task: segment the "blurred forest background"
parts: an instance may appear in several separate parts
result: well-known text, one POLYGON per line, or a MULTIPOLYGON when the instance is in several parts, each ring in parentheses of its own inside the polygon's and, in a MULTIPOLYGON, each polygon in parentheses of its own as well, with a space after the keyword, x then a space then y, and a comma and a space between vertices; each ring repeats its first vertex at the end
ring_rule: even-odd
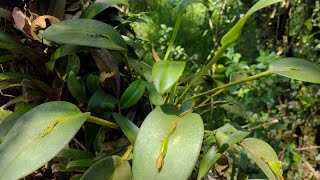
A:
MULTIPOLYGON (((207 127, 214 129, 220 127, 226 123, 236 123, 249 130, 253 131, 254 136, 267 142, 276 150, 280 158, 289 163, 284 172, 287 179, 320 179, 320 155, 319 151, 320 145, 320 85, 302 82, 278 76, 269 76, 241 86, 235 87, 230 89, 231 98, 243 104, 244 109, 238 109, 236 115, 226 112, 229 108, 225 106, 214 111, 209 107, 204 107, 202 113, 207 127)), ((320 65, 320 1, 314 0, 286 0, 285 2, 266 8, 254 14, 254 18, 250 18, 243 31, 243 35, 236 44, 225 53, 222 61, 214 66, 212 76, 214 80, 210 78, 199 83, 199 88, 211 88, 228 81, 228 79, 255 74, 266 70, 268 62, 280 57, 295 57, 305 59, 320 65), (234 71, 240 71, 236 75, 234 71)), ((195 4, 188 8, 185 14, 179 31, 171 58, 175 60, 184 60, 188 63, 186 67, 190 74, 200 69, 213 55, 212 49, 217 49, 221 38, 256 1, 244 0, 218 0, 212 1, 208 0, 210 7, 206 8, 203 4, 195 4)), ((180 1, 176 0, 131 0, 132 13, 138 13, 142 17, 140 22, 135 23, 134 28, 138 37, 144 40, 148 39, 161 58, 163 57, 171 36, 177 15, 174 9, 180 1)), ((243 174, 250 174, 254 177, 260 177, 261 171, 244 155, 240 155, 240 166, 243 174)), ((151 64, 154 60, 151 53, 144 56, 151 64)))

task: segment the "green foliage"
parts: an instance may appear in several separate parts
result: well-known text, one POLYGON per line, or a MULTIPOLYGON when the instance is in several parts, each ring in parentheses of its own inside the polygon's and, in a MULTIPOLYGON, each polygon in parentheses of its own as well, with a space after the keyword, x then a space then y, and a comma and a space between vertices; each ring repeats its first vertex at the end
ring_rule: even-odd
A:
MULTIPOLYGON (((227 177, 231 179, 256 178, 283 179, 283 158, 292 169, 302 161, 290 133, 283 133, 292 127, 292 132, 301 125, 298 118, 316 114, 318 110, 319 85, 308 83, 319 83, 320 67, 315 63, 292 57, 279 57, 274 53, 254 47, 247 42, 243 44, 244 38, 254 38, 254 34, 249 37, 245 31, 260 27, 251 16, 259 10, 273 4, 275 10, 281 0, 261 0, 252 6, 241 1, 248 11, 240 20, 238 14, 243 13, 238 1, 185 0, 148 2, 146 7, 167 14, 168 10, 173 10, 173 17, 138 12, 133 14, 127 0, 88 1, 62 1, 31 1, 24 5, 29 13, 24 13, 16 7, 12 13, 13 19, 5 17, 18 30, 2 28, 0 35, 0 65, 3 70, 0 74, 0 90, 4 98, 1 102, 0 141, 0 179, 22 178, 42 167, 45 163, 52 164, 51 169, 57 178, 60 174, 71 179, 201 179, 207 177, 210 170, 219 178, 227 177), (281 135, 289 137, 281 145, 288 148, 280 152, 281 135), (261 55, 257 59, 250 53, 259 50, 261 55), (36 21, 29 17, 30 12, 40 18, 36 21), (63 21, 54 23, 49 19, 55 17, 63 21), (44 22, 34 25, 44 17, 44 22), (288 80, 282 76, 302 81, 288 80), (279 105, 276 101, 287 101, 279 105), (283 104, 289 104, 284 111, 283 104), (259 166, 251 166, 253 161, 259 166), (145 25, 139 24, 145 19, 145 25), (197 13, 201 16, 193 18, 197 13), (37 38, 30 34, 37 34, 37 38)), ((290 53, 290 45, 279 48, 278 54, 290 53)), ((306 21, 307 31, 312 31, 312 22, 306 21)), ((23 2, 13 2, 20 6, 23 2)))

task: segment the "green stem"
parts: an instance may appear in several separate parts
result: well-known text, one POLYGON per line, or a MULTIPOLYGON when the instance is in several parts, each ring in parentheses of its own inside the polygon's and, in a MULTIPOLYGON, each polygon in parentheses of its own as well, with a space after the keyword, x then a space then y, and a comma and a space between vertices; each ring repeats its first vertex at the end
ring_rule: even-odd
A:
POLYGON ((165 60, 167 60, 171 51, 175 40, 179 29, 180 25, 182 21, 183 14, 182 13, 178 15, 175 25, 172 36, 170 40, 169 45, 165 54, 164 59, 165 60))
POLYGON ((208 98, 197 106, 196 105, 195 110, 196 108, 204 106, 209 100, 218 95, 224 91, 224 89, 221 89, 219 90, 213 94, 208 98))
POLYGON ((133 78, 133 74, 129 63, 129 59, 126 53, 122 53, 123 57, 124 55, 125 63, 126 65, 131 78, 132 80, 133 78))
POLYGON ((101 125, 111 128, 115 129, 119 129, 119 126, 115 123, 99 118, 94 116, 89 115, 89 117, 87 119, 88 122, 90 122, 101 125))
POLYGON ((265 72, 255 75, 236 81, 223 85, 213 89, 196 95, 184 100, 182 103, 192 100, 198 97, 212 93, 220 90, 228 88, 235 85, 240 84, 245 82, 250 81, 266 76, 273 74, 273 72, 269 71, 265 71, 265 72))
POLYGON ((202 68, 202 70, 198 72, 187 86, 182 94, 178 99, 178 101, 182 99, 184 96, 194 83, 195 83, 210 69, 211 69, 213 64, 217 62, 222 55, 225 50, 231 45, 229 44, 225 44, 218 49, 216 54, 204 68, 202 68))

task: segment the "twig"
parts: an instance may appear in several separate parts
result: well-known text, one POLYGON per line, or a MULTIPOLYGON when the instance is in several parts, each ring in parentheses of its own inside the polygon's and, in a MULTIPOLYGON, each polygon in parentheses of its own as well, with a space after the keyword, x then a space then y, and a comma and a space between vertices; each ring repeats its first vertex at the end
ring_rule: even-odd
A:
POLYGON ((320 146, 312 146, 308 147, 296 148, 296 150, 300 151, 307 150, 316 149, 320 149, 320 146))

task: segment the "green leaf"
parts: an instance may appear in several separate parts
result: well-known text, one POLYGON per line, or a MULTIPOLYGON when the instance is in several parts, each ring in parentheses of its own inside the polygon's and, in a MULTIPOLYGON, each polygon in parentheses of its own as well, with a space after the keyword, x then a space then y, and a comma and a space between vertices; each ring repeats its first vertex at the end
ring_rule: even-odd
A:
POLYGON ((279 59, 269 64, 269 71, 276 74, 294 79, 313 83, 319 83, 320 85, 320 66, 308 61, 296 58, 282 58, 284 59, 279 59))
POLYGON ((129 63, 130 67, 132 67, 134 70, 135 71, 142 76, 149 82, 152 82, 152 67, 147 64, 146 63, 142 61, 134 60, 129 59, 129 63))
POLYGON ((143 81, 145 85, 149 95, 149 98, 152 104, 156 105, 160 105, 164 104, 164 101, 162 97, 155 88, 153 84, 149 82, 145 81, 143 81))
POLYGON ((111 50, 126 50, 126 43, 118 32, 109 25, 99 21, 88 19, 73 19, 69 20, 66 20, 56 24, 52 25, 45 30, 42 35, 46 39, 57 43, 66 44, 71 44, 76 45, 93 47, 110 49, 111 50))
POLYGON ((216 147, 217 146, 212 146, 204 156, 200 162, 199 168, 199 172, 198 175, 197 180, 201 180, 212 168, 212 167, 215 163, 222 155, 222 153, 220 153, 216 147))
POLYGON ((253 6, 251 8, 246 14, 246 15, 239 20, 232 28, 231 30, 230 30, 222 37, 221 42, 222 45, 229 45, 233 43, 238 39, 240 38, 242 31, 242 29, 247 20, 252 14, 261 9, 273 4, 283 1, 284 0, 260 0, 253 6))
POLYGON ((2 108, 0 108, 0 125, 2 122, 3 121, 12 113, 12 111, 6 110, 2 108))
POLYGON ((196 3, 203 3, 203 0, 183 0, 179 5, 178 9, 178 13, 180 14, 184 13, 184 11, 188 6, 193 4, 196 3))
POLYGON ((8 55, 4 55, 0 56, 0 63, 2 63, 10 61, 16 58, 15 56, 11 54, 6 54, 8 55))
POLYGON ((217 143, 219 146, 219 150, 221 151, 225 151, 236 143, 240 142, 242 140, 248 135, 251 133, 249 132, 241 131, 237 129, 233 126, 229 124, 227 124, 217 129, 215 136, 217 141, 217 143))
POLYGON ((0 142, 2 142, 5 137, 10 130, 14 125, 18 119, 28 111, 34 107, 32 106, 23 106, 23 107, 17 110, 16 110, 3 120, 0 124, 0 142))
POLYGON ((265 142, 261 140, 253 138, 246 138, 248 139, 244 139, 240 144, 251 156, 268 178, 268 179, 273 180, 277 180, 277 178, 266 162, 263 159, 270 161, 279 161, 277 155, 271 146, 265 142))
POLYGON ((29 76, 27 75, 22 73, 12 72, 2 72, 4 73, 0 73, 0 81, 15 79, 22 79, 29 76))
POLYGON ((51 56, 50 60, 46 64, 49 70, 52 71, 54 70, 55 63, 58 58, 72 54, 79 52, 81 52, 89 49, 89 47, 81 46, 67 44, 65 45, 64 45, 55 50, 55 51, 51 56))
POLYGON ((230 124, 227 124, 217 129, 216 132, 215 137, 219 148, 215 147, 217 146, 212 146, 202 159, 200 163, 199 170, 198 178, 197 179, 199 180, 205 176, 216 162, 221 156, 221 155, 236 143, 240 142, 245 137, 251 133, 238 130, 230 124))
POLYGON ((120 108, 123 109, 128 108, 132 106, 137 103, 140 98, 141 98, 145 91, 145 86, 142 80, 137 80, 130 84, 130 85, 125 91, 121 97, 120 102, 120 108))
POLYGON ((90 19, 94 17, 101 12, 109 7, 113 5, 121 4, 125 5, 129 5, 127 0, 96 0, 88 6, 82 13, 80 17, 81 18, 85 18, 90 19))
POLYGON ((55 102, 50 102, 37 106, 20 117, 0 145, 0 152, 1 156, 0 163, 0 179, 19 179, 29 174, 40 167, 58 154, 69 142, 80 128, 85 121, 89 113, 83 113, 74 105, 67 102, 57 101, 55 102))
POLYGON ((161 94, 163 94, 169 91, 172 86, 176 83, 182 74, 186 63, 185 62, 177 61, 159 61, 154 64, 152 71, 152 75, 153 83, 157 91, 161 94))
POLYGON ((108 119, 113 111, 117 102, 118 102, 116 98, 110 95, 105 93, 102 89, 98 89, 90 99, 88 103, 88 111, 92 113, 93 115, 98 116, 104 119, 108 119))
POLYGON ((72 70, 69 74, 68 80, 67 83, 68 88, 74 98, 78 100, 79 102, 84 103, 88 102, 88 100, 86 96, 85 86, 82 80, 77 78, 73 71, 72 70))
POLYGON ((71 148, 66 148, 68 149, 64 149, 61 151, 59 153, 56 157, 61 157, 68 158, 72 160, 87 159, 93 159, 93 155, 91 153, 77 149, 71 148))
POLYGON ((200 152, 203 136, 204 127, 201 117, 197 114, 193 113, 189 113, 179 118, 179 111, 175 106, 166 104, 158 107, 151 112, 146 118, 140 128, 140 130, 134 146, 133 163, 133 179, 146 180, 152 179, 165 180, 170 179, 183 180, 188 179, 193 170, 194 166, 195 166, 200 152), (170 130, 173 130, 168 139, 166 155, 163 160, 163 165, 160 171, 157 170, 156 165, 157 159, 160 154, 161 140, 166 137, 170 130), (172 128, 174 124, 175 129, 172 128))
POLYGON ((121 160, 121 158, 117 156, 110 156, 112 157, 107 157, 99 161, 89 168, 84 174, 81 178, 81 180, 93 180, 91 179, 98 180, 107 180, 105 179, 112 180, 132 180, 132 176, 131 169, 129 162, 121 160))
POLYGON ((99 76, 91 74, 89 74, 86 81, 87 86, 90 92, 93 94, 98 90, 100 89, 100 80, 99 76))
POLYGON ((80 69, 80 61, 79 57, 75 54, 72 54, 68 55, 68 63, 66 69, 67 74, 72 71, 75 73, 73 74, 78 74, 78 73, 80 69))
POLYGON ((112 114, 118 125, 119 125, 121 129, 124 133, 132 145, 134 145, 136 140, 137 134, 138 136, 139 129, 135 124, 125 117, 120 114, 116 113, 114 113, 112 114))
POLYGON ((66 166, 66 170, 70 171, 85 172, 88 168, 94 164, 95 163, 91 160, 93 159, 80 159, 78 160, 70 161, 66 166))

